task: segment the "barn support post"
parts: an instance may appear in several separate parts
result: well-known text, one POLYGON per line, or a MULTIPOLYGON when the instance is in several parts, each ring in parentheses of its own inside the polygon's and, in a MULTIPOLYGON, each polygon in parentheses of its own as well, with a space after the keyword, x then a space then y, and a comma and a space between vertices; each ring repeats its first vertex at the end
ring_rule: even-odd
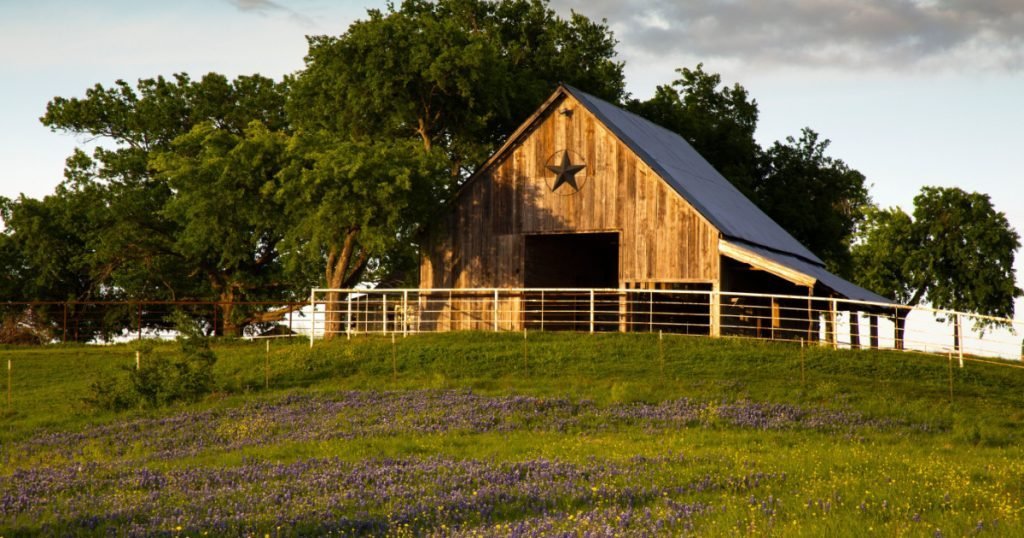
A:
POLYGON ((453 316, 454 312, 453 295, 451 289, 449 289, 448 294, 448 298, 445 310, 447 314, 447 321, 445 325, 447 331, 453 330, 453 316))
POLYGON ((541 290, 540 295, 540 330, 542 331, 544 330, 545 312, 545 301, 544 292, 545 291, 541 290))
POLYGON ((717 281, 713 284, 709 299, 710 309, 710 337, 717 337, 721 336, 721 293, 719 284, 717 281))
POLYGON ((874 314, 869 316, 870 332, 870 345, 871 349, 879 349, 879 337, 878 320, 878 316, 874 314))
POLYGON ((860 349, 861 345, 860 340, 860 333, 859 312, 851 308, 850 312, 850 333, 851 349, 860 349))
POLYGON ((653 312, 654 296, 654 292, 652 289, 649 293, 649 299, 648 303, 649 311, 649 332, 653 332, 653 312))
POLYGON ((594 325, 595 317, 595 292, 591 288, 589 296, 589 332, 593 333, 595 329, 594 325))
POLYGON ((619 332, 623 333, 627 332, 627 296, 628 292, 620 287, 618 299, 619 301, 619 332))
POLYGON ((813 287, 809 286, 808 285, 807 313, 806 343, 810 343, 812 340, 814 326, 813 313, 813 287))

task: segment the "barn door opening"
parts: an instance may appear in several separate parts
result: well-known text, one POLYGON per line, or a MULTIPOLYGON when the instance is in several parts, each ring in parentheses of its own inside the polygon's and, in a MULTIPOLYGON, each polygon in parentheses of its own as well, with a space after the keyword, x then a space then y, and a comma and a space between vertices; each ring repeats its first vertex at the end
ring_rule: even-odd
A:
MULTIPOLYGON (((619 233, 586 233, 527 235, 525 241, 524 286, 528 288, 618 288, 619 246, 619 233)), ((591 300, 589 292, 553 292, 527 294, 524 314, 527 327, 542 330, 589 330, 591 318, 591 300)), ((594 299, 594 330, 613 331, 618 330, 618 295, 613 293, 596 293, 594 299)))

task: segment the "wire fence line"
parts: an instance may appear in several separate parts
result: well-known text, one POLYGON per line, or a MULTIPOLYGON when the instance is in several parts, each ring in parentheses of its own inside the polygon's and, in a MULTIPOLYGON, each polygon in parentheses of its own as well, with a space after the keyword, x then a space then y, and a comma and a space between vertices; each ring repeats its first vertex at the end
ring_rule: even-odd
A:
POLYGON ((902 349, 955 355, 958 359, 987 358, 1022 359, 1021 323, 1012 320, 926 308, 818 297, 724 292, 706 290, 498 288, 454 289, 316 289, 303 302, 131 301, 83 302, 79 301, 0 302, 0 343, 40 344, 66 342, 100 343, 175 336, 171 313, 183 312, 197 321, 210 336, 231 336, 251 338, 303 337, 311 340, 373 333, 402 335, 463 330, 497 331, 655 332, 674 334, 733 337, 810 343, 837 348, 902 349))
POLYGON ((181 312, 194 319, 209 336, 235 336, 239 337, 303 335, 310 334, 312 325, 307 302, 250 301, 242 302, 198 301, 32 301, 0 303, 0 343, 16 344, 79 343, 107 343, 149 338, 172 338, 175 334, 172 313, 181 312))
POLYGON ((874 348, 952 353, 961 360, 979 357, 1014 359, 1022 358, 1021 323, 1013 320, 944 310, 823 297, 724 292, 711 290, 528 288, 418 289, 316 289, 310 292, 310 340, 375 333, 408 335, 417 333, 465 330, 496 331, 656 332, 675 334, 734 337, 810 343, 846 349, 874 348))

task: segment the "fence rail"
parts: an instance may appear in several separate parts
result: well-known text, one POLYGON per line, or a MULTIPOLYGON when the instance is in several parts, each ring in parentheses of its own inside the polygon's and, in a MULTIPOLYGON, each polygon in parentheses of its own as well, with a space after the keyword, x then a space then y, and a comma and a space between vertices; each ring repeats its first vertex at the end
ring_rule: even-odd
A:
POLYGON ((711 336, 725 336, 812 343, 839 348, 870 348, 912 350, 954 354, 961 359, 966 355, 1020 359, 1022 354, 1021 323, 1011 320, 943 310, 822 297, 688 290, 652 289, 540 289, 519 288, 411 289, 312 289, 310 296, 310 344, 316 339, 372 333, 408 335, 414 333, 465 330, 512 331, 654 332, 711 336))
POLYGON ((0 343, 109 342, 174 336, 170 315, 178 310, 197 320, 210 336, 303 336, 311 340, 371 333, 410 335, 415 333, 466 330, 505 331, 652 332, 675 334, 735 337, 813 343, 839 348, 885 348, 1013 359, 1022 359, 1021 323, 1012 320, 925 308, 817 297, 721 292, 702 290, 634 289, 532 289, 528 288, 410 289, 313 289, 307 302, 125 301, 93 302, 0 302, 0 343))

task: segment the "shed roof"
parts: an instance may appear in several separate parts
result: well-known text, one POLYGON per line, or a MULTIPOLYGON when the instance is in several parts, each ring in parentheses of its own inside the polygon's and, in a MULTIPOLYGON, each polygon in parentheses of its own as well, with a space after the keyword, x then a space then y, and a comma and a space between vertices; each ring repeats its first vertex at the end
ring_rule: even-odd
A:
POLYGON ((799 258, 746 243, 740 242, 732 245, 748 251, 771 262, 777 263, 806 276, 828 289, 851 300, 871 303, 894 304, 892 300, 860 287, 826 270, 822 265, 814 264, 799 258))

